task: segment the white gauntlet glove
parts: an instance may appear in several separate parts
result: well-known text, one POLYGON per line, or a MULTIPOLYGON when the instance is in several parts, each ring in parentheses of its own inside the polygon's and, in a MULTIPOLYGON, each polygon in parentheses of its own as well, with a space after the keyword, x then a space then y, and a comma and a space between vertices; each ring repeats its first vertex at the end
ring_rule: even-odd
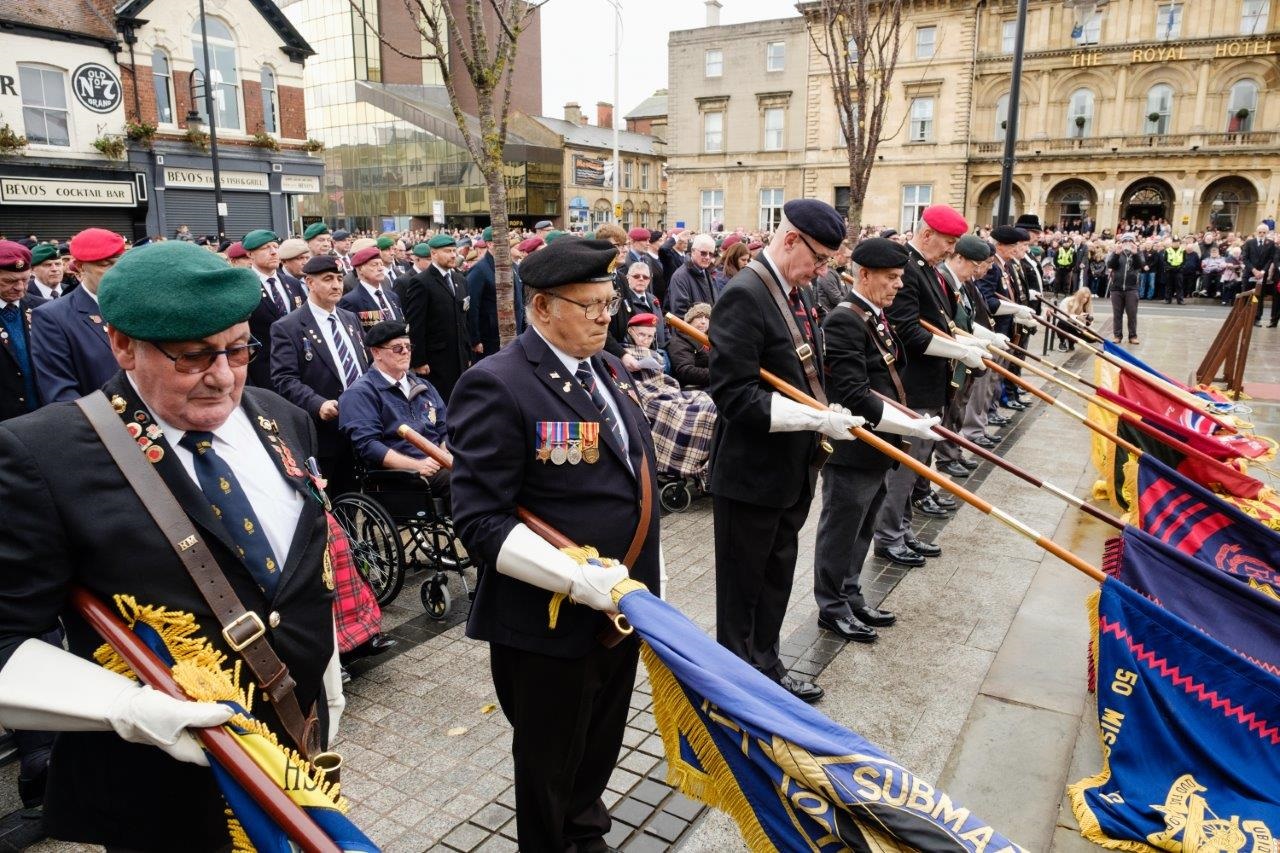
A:
POLYGON ((831 404, 828 410, 821 410, 800 404, 778 393, 771 395, 770 432, 816 431, 836 440, 845 440, 853 438, 850 430, 865 424, 865 419, 851 414, 848 410, 838 404, 831 404))
POLYGON ((934 335, 925 350, 925 354, 934 357, 958 360, 974 370, 983 368, 982 359, 984 354, 981 350, 952 339, 934 335))
POLYGON ((967 353, 959 358, 969 368, 975 370, 981 370, 985 369, 984 359, 986 355, 986 351, 976 346, 965 346, 967 353))
POLYGON ((911 416, 886 403, 880 420, 875 429, 879 431, 904 436, 933 440, 941 437, 932 432, 932 428, 940 423, 940 418, 936 416, 921 418, 911 416))
POLYGON ((1015 314, 1014 321, 1017 325, 1027 329, 1032 329, 1036 328, 1035 313, 1024 306, 1020 306, 1022 310, 1015 314))
POLYGON ((981 325, 975 325, 971 336, 984 344, 988 343, 993 344, 998 348, 1003 350, 1007 350, 1010 339, 1006 336, 993 330, 981 325))
POLYGON ((520 522, 515 526, 503 542, 495 566, 498 572, 551 592, 566 594, 574 601, 600 611, 613 612, 617 609, 611 595, 612 587, 629 576, 626 565, 606 567, 579 564, 520 522))
POLYGON ((42 731, 114 731, 126 741, 157 746, 176 759, 193 764, 208 765, 203 749, 186 729, 218 726, 232 717, 232 708, 219 703, 192 702, 174 699, 38 639, 28 639, 14 653, 0 672, 0 723, 9 728, 42 731))

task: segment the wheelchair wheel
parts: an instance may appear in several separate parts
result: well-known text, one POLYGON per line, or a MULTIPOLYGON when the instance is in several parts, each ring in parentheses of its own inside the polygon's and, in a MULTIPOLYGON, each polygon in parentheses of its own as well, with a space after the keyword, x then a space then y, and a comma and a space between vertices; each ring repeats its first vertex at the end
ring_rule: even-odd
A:
POLYGON ((428 616, 438 621, 444 620, 450 611, 451 605, 451 596, 443 575, 438 574, 431 579, 424 582, 420 589, 420 596, 423 607, 428 616))
POLYGON ((332 512, 350 539, 352 550, 358 569, 369 583, 379 606, 385 606, 395 599, 402 586, 405 572, 403 551, 398 530, 392 519, 378 503, 362 493, 351 492, 342 495, 333 501, 332 512))
POLYGON ((662 508, 670 512, 683 512, 688 509, 692 502, 692 495, 685 481, 678 480, 664 484, 661 488, 659 497, 662 508))

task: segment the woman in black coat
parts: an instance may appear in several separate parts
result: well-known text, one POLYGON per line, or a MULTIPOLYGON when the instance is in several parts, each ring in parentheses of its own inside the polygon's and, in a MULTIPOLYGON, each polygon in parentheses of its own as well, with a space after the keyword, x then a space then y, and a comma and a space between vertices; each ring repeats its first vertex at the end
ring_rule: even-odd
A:
MULTIPOLYGON (((668 341, 667 351, 670 361, 670 372, 683 388, 705 389, 709 387, 709 358, 707 349, 674 330, 668 341)), ((688 308, 684 320, 704 333, 708 330, 710 323, 711 306, 705 303, 697 303, 688 308)))

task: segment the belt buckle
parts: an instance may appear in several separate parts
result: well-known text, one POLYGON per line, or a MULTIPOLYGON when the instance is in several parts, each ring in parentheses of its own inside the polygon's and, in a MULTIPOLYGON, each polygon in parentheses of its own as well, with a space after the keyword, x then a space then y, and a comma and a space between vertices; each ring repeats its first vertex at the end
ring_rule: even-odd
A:
POLYGON ((809 343, 804 343, 796 348, 796 353, 802 362, 808 362, 813 356, 813 349, 809 343))
POLYGON ((256 612, 250 610, 243 613, 222 629, 222 636, 230 648, 237 653, 263 637, 265 633, 265 625, 256 612), (232 632, 239 626, 247 622, 253 626, 253 633, 242 641, 238 641, 232 636, 232 632))

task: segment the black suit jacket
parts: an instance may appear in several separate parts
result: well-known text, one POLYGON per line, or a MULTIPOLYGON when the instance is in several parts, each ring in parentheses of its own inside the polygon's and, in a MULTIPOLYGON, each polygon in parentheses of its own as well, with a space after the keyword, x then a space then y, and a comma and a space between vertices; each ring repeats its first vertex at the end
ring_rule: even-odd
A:
MULTIPOLYGON (((655 457, 649 425, 634 398, 633 382, 620 361, 604 352, 591 358, 599 379, 597 387, 616 401, 630 445, 625 463, 621 446, 606 425, 601 424, 598 462, 558 465, 537 459, 540 422, 600 423, 602 417, 585 390, 532 327, 511 344, 471 368, 460 378, 448 407, 449 446, 454 455, 451 486, 454 524, 469 554, 481 564, 478 585, 467 627, 469 637, 562 658, 578 658, 597 647, 596 635, 607 625, 602 613, 566 601, 561 607, 555 629, 549 627, 548 612, 551 593, 498 573, 493 567, 505 539, 517 522, 516 506, 527 508, 579 544, 593 546, 604 556, 622 560, 639 523, 640 476, 657 492, 655 457)), ((628 573, 656 593, 659 589, 659 509, 652 507, 644 547, 628 573)))
MULTIPOLYGON (((898 397, 887 363, 875 339, 872 324, 879 322, 870 308, 863 304, 857 304, 867 315, 865 320, 844 303, 839 303, 828 315, 823 327, 827 394, 830 402, 842 404, 853 413, 866 419, 868 429, 880 423, 886 404, 871 392, 878 392, 892 399, 898 397)), ((834 442, 834 452, 826 464, 885 471, 897 464, 888 456, 860 440, 834 442)), ((905 350, 886 322, 886 334, 892 342, 890 350, 895 360, 894 366, 900 373, 904 365, 905 350)), ((902 436, 877 432, 878 436, 898 448, 902 448, 902 436)))
POLYGON ((885 313, 895 333, 903 344, 908 360, 901 376, 907 396, 907 405, 916 410, 945 408, 951 373, 948 360, 924 355, 933 335, 920 324, 922 320, 947 333, 955 307, 942 292, 936 273, 913 246, 908 245, 909 259, 903 275, 903 286, 885 313))
MULTIPOLYGON (((6 335, 0 339, 0 420, 4 420, 28 413, 41 405, 38 389, 35 401, 28 401, 23 375, 23 370, 15 352, 13 341, 6 335)), ((31 359, 31 311, 36 307, 49 301, 39 296, 28 295, 21 298, 18 303, 23 322, 22 327, 27 347, 29 370, 34 370, 30 367, 31 359)))
MULTIPOLYGON (((808 467, 817 442, 813 432, 769 432, 772 389, 760 379, 759 371, 762 367, 807 393, 807 380, 786 324, 796 322, 794 316, 782 314, 759 274, 746 267, 728 283, 713 308, 709 334, 712 344, 709 360, 710 391, 719 412, 713 436, 712 493, 759 506, 778 508, 792 507, 813 484, 808 467)), ((822 376, 820 342, 813 346, 818 376, 822 376)))
POLYGON ((468 288, 465 278, 455 270, 448 271, 453 288, 433 265, 413 276, 400 279, 395 285, 410 328, 410 338, 414 347, 410 366, 415 369, 425 364, 430 367, 428 378, 447 402, 458 379, 471 362, 471 343, 467 327, 468 288))
MULTIPOLYGON (((339 308, 357 315, 362 326, 366 330, 384 319, 381 307, 367 289, 361 285, 344 294, 338 304, 339 308)), ((382 288, 382 293, 388 304, 393 315, 390 319, 404 321, 405 315, 399 299, 390 287, 384 284, 382 288)))
POLYGON ((261 292, 261 301, 249 318, 251 335, 261 344, 261 348, 254 360, 250 362, 248 369, 248 382, 257 387, 269 389, 273 388, 271 377, 271 345, 270 328, 273 323, 304 304, 308 298, 305 288, 293 285, 276 273, 289 296, 288 310, 281 313, 263 285, 261 292))
MULTIPOLYGON (((102 640, 66 602, 70 587, 81 585, 114 610, 112 596, 126 593, 142 603, 194 615, 199 635, 234 662, 237 658, 222 638, 219 625, 165 536, 156 526, 74 403, 58 403, 0 425, 0 592, 0 666, 26 640, 46 633, 62 620, 71 652, 90 661, 102 640)), ((224 803, 209 769, 176 761, 155 747, 124 742, 113 731, 59 734, 54 746, 44 813, 45 826, 53 837, 140 850, 213 850, 228 845, 224 803)), ((305 477, 287 474, 279 447, 286 447, 298 464, 315 451, 315 435, 305 414, 270 391, 245 387, 241 404, 276 466, 270 476, 282 476, 304 496, 304 504, 276 593, 269 600, 237 556, 223 526, 163 435, 154 441, 165 453, 155 465, 242 602, 268 625, 267 638, 298 684, 296 695, 304 711, 315 703, 322 723, 328 719, 321 677, 333 651, 332 593, 322 573, 327 527, 322 505, 310 493, 305 477)), ((145 428, 155 423, 122 372, 103 387, 108 397, 118 396, 123 406, 121 420, 145 428)), ((268 702, 257 701, 252 711, 286 743, 291 743, 268 702)))

